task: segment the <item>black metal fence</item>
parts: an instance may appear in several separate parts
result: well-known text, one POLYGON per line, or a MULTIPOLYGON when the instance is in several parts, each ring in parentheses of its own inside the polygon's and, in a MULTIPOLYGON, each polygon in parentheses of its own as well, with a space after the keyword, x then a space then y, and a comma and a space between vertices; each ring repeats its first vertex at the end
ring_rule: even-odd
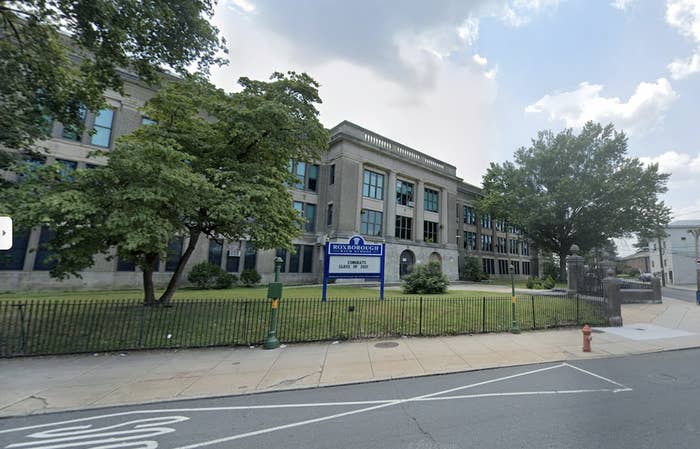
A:
MULTIPOLYGON (((0 302, 0 357, 169 348, 259 344, 265 339, 269 323, 270 305, 268 300, 221 299, 189 301, 177 300, 169 307, 144 307, 139 300, 80 300, 76 301, 36 300, 21 302, 0 302)), ((334 299, 324 303, 317 299, 282 299, 279 308, 277 336, 283 342, 298 342, 390 336, 425 336, 509 331, 511 324, 511 297, 392 297, 381 301, 377 299, 334 299)), ((584 324, 605 324, 605 299, 575 295, 518 296, 516 313, 522 329, 538 329, 584 324)))
POLYGON ((652 282, 642 281, 634 281, 618 279, 618 283, 621 289, 652 289, 653 287, 652 282))

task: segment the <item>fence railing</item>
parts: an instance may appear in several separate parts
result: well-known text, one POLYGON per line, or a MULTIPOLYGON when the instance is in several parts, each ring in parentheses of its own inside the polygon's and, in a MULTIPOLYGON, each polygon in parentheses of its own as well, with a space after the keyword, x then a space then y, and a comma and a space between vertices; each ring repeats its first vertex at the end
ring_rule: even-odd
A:
POLYGON ((618 279, 618 283, 621 289, 648 289, 650 290, 654 287, 650 281, 634 281, 618 279))
MULTIPOLYGON (((270 304, 267 300, 220 299, 191 301, 177 300, 168 307, 146 307, 138 300, 82 300, 78 301, 36 300, 20 302, 0 302, 0 357, 169 348, 259 344, 265 339, 269 322, 270 304)), ((391 336, 426 336, 509 331, 511 324, 511 297, 391 297, 384 300, 356 298, 331 299, 324 303, 317 299, 282 299, 279 308, 277 334, 281 342, 299 342, 391 336)), ((605 324, 605 299, 571 295, 528 296, 518 296, 516 312, 522 329, 538 329, 584 324, 605 324)))

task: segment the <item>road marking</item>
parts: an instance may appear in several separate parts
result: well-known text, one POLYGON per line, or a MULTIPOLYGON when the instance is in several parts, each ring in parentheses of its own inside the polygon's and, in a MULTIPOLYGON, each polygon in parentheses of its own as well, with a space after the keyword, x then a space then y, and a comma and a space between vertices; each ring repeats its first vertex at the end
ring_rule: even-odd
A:
POLYGON ((627 389, 628 387, 612 380, 607 378, 578 367, 564 362, 563 365, 564 365, 579 371, 597 378, 605 381, 622 388, 623 389, 627 389))

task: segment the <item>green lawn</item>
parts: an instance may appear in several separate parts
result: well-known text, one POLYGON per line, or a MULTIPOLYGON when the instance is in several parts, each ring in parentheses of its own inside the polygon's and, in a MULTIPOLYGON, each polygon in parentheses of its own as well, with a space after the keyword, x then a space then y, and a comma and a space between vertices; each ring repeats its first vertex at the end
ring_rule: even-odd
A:
MULTIPOLYGON (((494 279, 487 282, 491 285, 496 285, 511 286, 511 281, 504 279, 494 279)), ((516 289, 527 289, 527 280, 515 280, 515 285, 516 289)), ((567 282, 557 281, 554 288, 567 288, 567 282)))

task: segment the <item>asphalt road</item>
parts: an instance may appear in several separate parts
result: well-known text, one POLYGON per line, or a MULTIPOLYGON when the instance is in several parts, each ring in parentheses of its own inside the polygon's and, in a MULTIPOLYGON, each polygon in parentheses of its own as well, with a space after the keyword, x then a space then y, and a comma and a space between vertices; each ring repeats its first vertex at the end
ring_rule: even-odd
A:
POLYGON ((667 297, 691 302, 696 303, 696 292, 694 291, 685 290, 670 288, 662 287, 662 297, 667 297))
POLYGON ((450 448, 699 448, 700 441, 700 350, 686 350, 622 358, 590 360, 563 364, 553 363, 335 387, 200 400, 192 400, 5 419, 0 419, 0 448, 84 448, 91 449, 132 448, 144 449, 167 448, 401 448, 419 449, 450 448))

